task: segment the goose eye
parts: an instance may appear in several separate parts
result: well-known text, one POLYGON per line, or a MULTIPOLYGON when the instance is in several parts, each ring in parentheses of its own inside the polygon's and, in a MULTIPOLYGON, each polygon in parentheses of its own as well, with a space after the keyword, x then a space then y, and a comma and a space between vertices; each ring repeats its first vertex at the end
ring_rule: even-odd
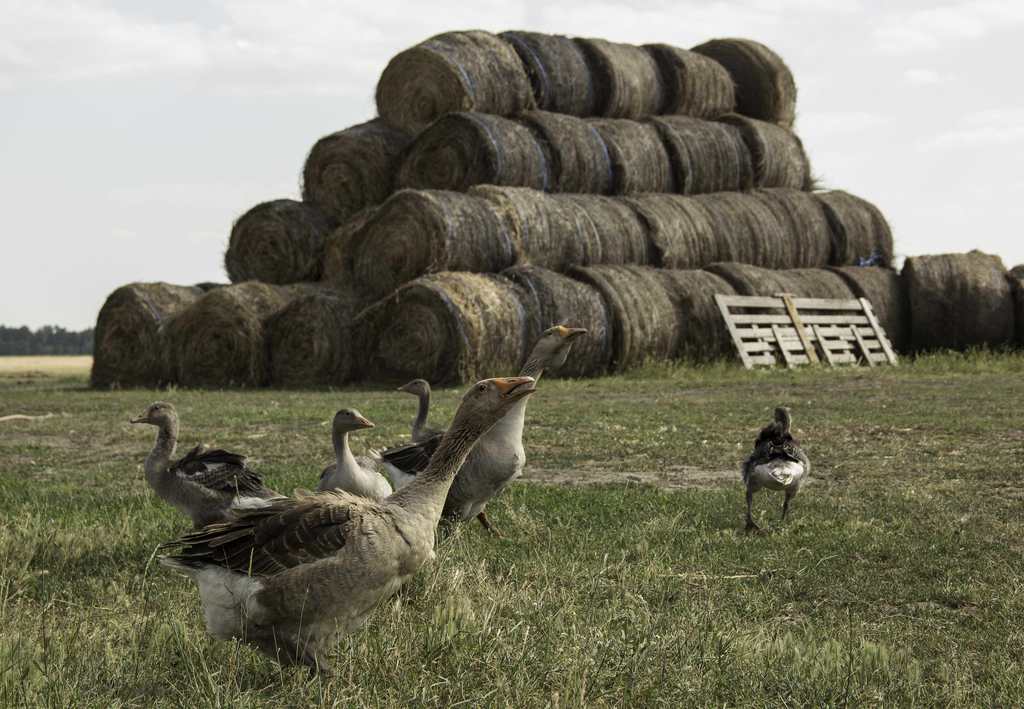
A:
POLYGON ((477 388, 478 392, 482 393, 486 391, 486 385, 483 384, 479 384, 477 388))

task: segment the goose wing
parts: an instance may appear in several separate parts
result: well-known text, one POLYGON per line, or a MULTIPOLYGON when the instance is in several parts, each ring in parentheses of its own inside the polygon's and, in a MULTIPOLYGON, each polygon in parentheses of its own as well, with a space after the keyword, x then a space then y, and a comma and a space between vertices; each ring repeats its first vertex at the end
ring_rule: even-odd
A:
POLYGON ((358 526, 360 501, 346 493, 330 491, 313 495, 275 500, 266 507, 240 511, 236 520, 212 524, 162 545, 160 549, 177 549, 167 559, 187 566, 215 565, 233 571, 253 576, 270 576, 295 567, 331 556, 344 547, 358 526))
POLYGON ((275 494, 265 486, 261 476, 247 466, 245 456, 220 449, 206 450, 201 446, 197 446, 172 465, 171 471, 181 476, 188 481, 214 491, 238 495, 266 496, 275 494))
POLYGON ((407 475, 414 475, 425 470, 443 438, 443 433, 438 433, 419 442, 397 446, 383 451, 380 455, 381 461, 391 465, 407 475))

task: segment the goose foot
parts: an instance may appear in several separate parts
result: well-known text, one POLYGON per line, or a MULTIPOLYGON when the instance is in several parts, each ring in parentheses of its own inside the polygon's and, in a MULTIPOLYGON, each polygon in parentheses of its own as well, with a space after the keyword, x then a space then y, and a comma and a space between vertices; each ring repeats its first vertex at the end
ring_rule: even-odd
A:
POLYGON ((477 518, 483 527, 489 532, 499 538, 503 538, 503 536, 500 532, 490 521, 487 517, 485 512, 481 511, 477 516, 477 518))
POLYGON ((753 533, 757 534, 761 534, 765 531, 761 527, 754 522, 753 519, 748 518, 745 527, 744 532, 748 534, 753 533))

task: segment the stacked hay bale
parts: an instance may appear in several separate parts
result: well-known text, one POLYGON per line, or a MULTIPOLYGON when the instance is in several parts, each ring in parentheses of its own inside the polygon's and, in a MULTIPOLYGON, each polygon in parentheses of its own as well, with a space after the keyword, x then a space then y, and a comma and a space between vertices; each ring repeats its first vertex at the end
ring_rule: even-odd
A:
POLYGON ((1015 324, 1016 340, 1019 345, 1024 345, 1024 264, 1016 266, 1009 271, 1008 276, 1014 297, 1015 311, 1015 324))
POLYGON ((810 297, 869 298, 898 350, 1006 342, 1007 292, 1024 302, 1022 277, 998 280, 1002 268, 973 256, 909 262, 902 276, 891 270, 894 238, 878 207, 844 191, 815 192, 809 159, 794 128, 796 86, 789 68, 775 52, 752 40, 716 39, 688 50, 663 44, 636 45, 523 31, 465 31, 440 34, 395 55, 376 85, 377 118, 324 136, 311 147, 302 172, 302 201, 276 200, 255 206, 235 222, 224 259, 233 285, 211 291, 160 284, 131 284, 111 295, 98 322, 94 385, 336 386, 358 378, 424 377, 439 384, 516 371, 541 330, 559 321, 588 328, 590 336, 577 344, 562 373, 581 377, 623 370, 649 359, 722 357, 732 353, 713 295, 791 292, 810 297), (995 313, 993 327, 953 332, 939 320, 980 308, 995 313))

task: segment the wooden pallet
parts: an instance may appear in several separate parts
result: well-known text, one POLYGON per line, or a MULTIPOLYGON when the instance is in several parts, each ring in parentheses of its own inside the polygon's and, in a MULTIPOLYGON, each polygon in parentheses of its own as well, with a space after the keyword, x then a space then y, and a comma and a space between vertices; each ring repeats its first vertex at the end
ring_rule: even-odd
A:
POLYGON ((716 295, 715 298, 742 362, 747 369, 783 364, 787 367, 825 362, 830 366, 863 363, 871 367, 880 364, 898 365, 897 357, 885 332, 879 323, 868 300, 864 298, 848 300, 834 299, 799 298, 783 293, 773 297, 716 295))

